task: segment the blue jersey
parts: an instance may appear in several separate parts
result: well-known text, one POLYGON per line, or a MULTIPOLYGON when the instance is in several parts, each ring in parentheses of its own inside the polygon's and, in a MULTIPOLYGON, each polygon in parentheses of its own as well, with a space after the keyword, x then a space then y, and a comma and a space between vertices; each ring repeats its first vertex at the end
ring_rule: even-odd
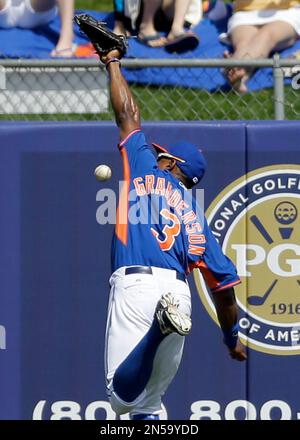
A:
POLYGON ((146 142, 144 134, 139 130, 134 130, 119 146, 123 160, 124 174, 124 181, 120 195, 117 213, 117 219, 112 248, 112 271, 125 266, 151 266, 175 270, 182 273, 187 273, 197 266, 200 270, 208 286, 213 291, 221 290, 239 283, 240 281, 232 261, 224 255, 221 248, 212 233, 203 214, 192 195, 179 180, 168 171, 159 169, 156 158, 152 149, 146 142))

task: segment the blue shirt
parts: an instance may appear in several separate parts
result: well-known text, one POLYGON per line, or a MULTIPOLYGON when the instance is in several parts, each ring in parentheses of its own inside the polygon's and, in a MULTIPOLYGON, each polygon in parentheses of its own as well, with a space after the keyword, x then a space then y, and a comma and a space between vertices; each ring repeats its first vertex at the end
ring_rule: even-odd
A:
POLYGON ((117 220, 112 247, 112 272, 123 266, 152 266, 175 270, 181 273, 187 273, 197 266, 200 270, 209 288, 215 292, 240 283, 235 267, 229 258, 224 255, 220 246, 213 235, 201 210, 192 195, 179 180, 168 171, 159 169, 156 158, 152 149, 146 142, 144 134, 139 130, 134 130, 119 146, 123 160, 124 174, 124 181, 119 200, 119 204, 117 212, 117 220))

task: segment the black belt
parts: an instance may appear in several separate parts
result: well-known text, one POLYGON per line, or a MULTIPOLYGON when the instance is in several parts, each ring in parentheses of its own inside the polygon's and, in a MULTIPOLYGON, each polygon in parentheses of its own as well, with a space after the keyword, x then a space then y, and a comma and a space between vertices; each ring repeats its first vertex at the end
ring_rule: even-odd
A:
MULTIPOLYGON (((131 267, 127 267, 125 270, 125 275, 134 274, 153 274, 152 268, 148 266, 135 266, 131 267)), ((186 282, 186 278, 184 274, 176 271, 176 278, 181 281, 186 282)))

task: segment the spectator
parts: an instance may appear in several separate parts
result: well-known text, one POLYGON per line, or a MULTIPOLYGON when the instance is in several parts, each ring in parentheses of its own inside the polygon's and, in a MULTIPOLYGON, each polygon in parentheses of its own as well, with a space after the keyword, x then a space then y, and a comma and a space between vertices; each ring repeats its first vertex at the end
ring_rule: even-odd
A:
POLYGON ((147 0, 131 2, 127 0, 114 0, 115 12, 115 31, 121 33, 125 33, 124 28, 128 31, 134 30, 138 32, 139 41, 150 47, 164 47, 170 52, 183 52, 194 49, 199 43, 198 37, 193 32, 185 30, 199 23, 202 17, 202 3, 198 0, 147 0), (158 32, 166 32, 168 36, 163 36, 158 32))
MULTIPOLYGON (((194 49, 199 43, 198 37, 194 33, 185 31, 185 18, 192 0, 172 0, 160 2, 162 0, 144 0, 144 8, 138 36, 141 41, 151 47, 166 47, 172 52, 182 52, 194 49), (155 26, 155 16, 159 9, 163 19, 166 23, 171 22, 171 27, 166 38, 157 33, 155 26)), ((188 26, 192 25, 188 22, 188 26)))
POLYGON ((115 22, 113 31, 118 34, 121 34, 129 36, 136 27, 136 21, 140 13, 141 9, 141 0, 135 0, 132 2, 125 0, 114 0, 114 16, 115 22))
MULTIPOLYGON (((278 0, 275 4, 273 0, 236 0, 234 4, 234 13, 228 23, 228 33, 233 49, 233 55, 227 51, 223 54, 227 58, 232 57, 238 59, 249 58, 247 59, 267 58, 273 50, 282 50, 294 44, 300 35, 300 0, 278 0)), ((236 67, 225 70, 225 73, 229 82, 234 89, 241 93, 247 92, 247 87, 246 83, 252 72, 252 68, 236 67)))
POLYGON ((57 14, 59 10, 62 22, 60 36, 56 46, 51 53, 51 56, 58 57, 71 57, 73 54, 72 46, 73 38, 73 26, 74 4, 74 0, 0 0, 0 28, 5 28, 18 27, 26 29, 32 28, 49 23, 57 14))
POLYGON ((124 1, 122 0, 114 0, 113 5, 114 3, 114 27, 113 32, 119 34, 126 34, 126 29, 124 23, 124 1))

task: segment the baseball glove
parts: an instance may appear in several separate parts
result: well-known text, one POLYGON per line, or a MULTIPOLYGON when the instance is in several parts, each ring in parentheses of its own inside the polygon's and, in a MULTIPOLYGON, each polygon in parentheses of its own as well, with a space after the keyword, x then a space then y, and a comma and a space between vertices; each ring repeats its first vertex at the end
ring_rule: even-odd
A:
POLYGON ((86 35, 93 45, 98 55, 101 56, 105 55, 113 50, 118 50, 120 53, 120 59, 124 56, 127 50, 128 45, 126 37, 122 35, 118 35, 114 33, 106 27, 104 23, 95 19, 91 16, 87 14, 82 14, 74 16, 74 20, 77 24, 82 32, 86 35))

